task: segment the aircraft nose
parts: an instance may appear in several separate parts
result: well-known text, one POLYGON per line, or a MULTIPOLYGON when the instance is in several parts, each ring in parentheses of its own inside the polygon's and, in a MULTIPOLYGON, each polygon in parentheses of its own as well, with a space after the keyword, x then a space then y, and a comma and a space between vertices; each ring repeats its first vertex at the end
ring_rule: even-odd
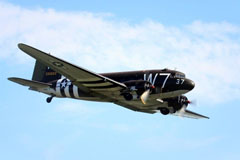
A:
POLYGON ((185 79, 185 88, 190 91, 191 90, 195 87, 195 83, 191 80, 189 79, 185 79))

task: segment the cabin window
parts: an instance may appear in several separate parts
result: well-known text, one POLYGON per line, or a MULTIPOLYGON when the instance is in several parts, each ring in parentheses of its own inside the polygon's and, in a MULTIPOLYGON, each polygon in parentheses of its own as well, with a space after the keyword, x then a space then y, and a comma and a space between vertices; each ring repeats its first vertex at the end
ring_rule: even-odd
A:
POLYGON ((184 74, 176 73, 175 76, 177 78, 185 78, 185 75, 184 74))

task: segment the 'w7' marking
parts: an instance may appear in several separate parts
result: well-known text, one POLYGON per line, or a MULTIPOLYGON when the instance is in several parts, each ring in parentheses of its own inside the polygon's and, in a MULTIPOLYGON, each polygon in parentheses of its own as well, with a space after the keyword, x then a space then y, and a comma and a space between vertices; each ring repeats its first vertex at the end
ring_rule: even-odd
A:
POLYGON ((145 81, 149 81, 152 85, 154 85, 156 80, 158 76, 163 76, 166 78, 164 80, 161 88, 164 88, 167 81, 170 75, 170 73, 156 73, 154 77, 154 79, 152 74, 151 72, 148 76, 147 78, 147 74, 144 74, 144 79, 145 81))

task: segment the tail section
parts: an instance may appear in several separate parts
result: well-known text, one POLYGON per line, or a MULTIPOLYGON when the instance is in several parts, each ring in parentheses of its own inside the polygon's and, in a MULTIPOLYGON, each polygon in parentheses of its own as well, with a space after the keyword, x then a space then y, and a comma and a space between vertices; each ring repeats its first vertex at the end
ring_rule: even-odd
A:
POLYGON ((21 85, 30 87, 32 89, 38 90, 36 89, 51 87, 52 85, 53 84, 46 83, 35 81, 33 81, 21 78, 13 77, 11 77, 7 79, 13 82, 17 83, 21 85))
POLYGON ((30 89, 46 93, 46 94, 52 94, 52 90, 51 93, 50 93, 49 88, 55 87, 53 86, 57 84, 53 82, 55 82, 59 79, 61 79, 61 75, 45 65, 38 61, 36 61, 35 66, 33 73, 32 80, 29 80, 16 77, 11 77, 7 79, 11 81, 17 83, 21 85, 30 87, 30 89), (47 88, 49 89, 46 89, 47 88), (42 90, 43 89, 45 90, 42 90))
POLYGON ((30 90, 38 91, 47 94, 51 96, 47 98, 47 102, 50 103, 52 99, 56 94, 55 87, 57 80, 62 78, 61 77, 62 75, 56 72, 50 68, 43 64, 39 61, 36 61, 35 66, 33 73, 32 80, 22 79, 23 78, 11 77, 7 79, 11 81, 17 83, 24 86, 28 86, 30 90))
POLYGON ((33 81, 37 81, 47 83, 54 81, 55 81, 61 78, 62 75, 56 72, 50 68, 38 61, 36 61, 35 66, 33 73, 32 79, 33 81))

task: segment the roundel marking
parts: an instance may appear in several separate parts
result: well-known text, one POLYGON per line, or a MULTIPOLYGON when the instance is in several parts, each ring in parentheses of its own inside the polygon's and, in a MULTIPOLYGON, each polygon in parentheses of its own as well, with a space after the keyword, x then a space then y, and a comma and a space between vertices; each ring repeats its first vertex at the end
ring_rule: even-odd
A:
POLYGON ((64 66, 65 65, 60 62, 56 62, 56 61, 49 60, 54 66, 67 70, 68 68, 64 66))
POLYGON ((63 67, 64 65, 62 63, 58 62, 52 62, 52 64, 58 67, 63 67))

